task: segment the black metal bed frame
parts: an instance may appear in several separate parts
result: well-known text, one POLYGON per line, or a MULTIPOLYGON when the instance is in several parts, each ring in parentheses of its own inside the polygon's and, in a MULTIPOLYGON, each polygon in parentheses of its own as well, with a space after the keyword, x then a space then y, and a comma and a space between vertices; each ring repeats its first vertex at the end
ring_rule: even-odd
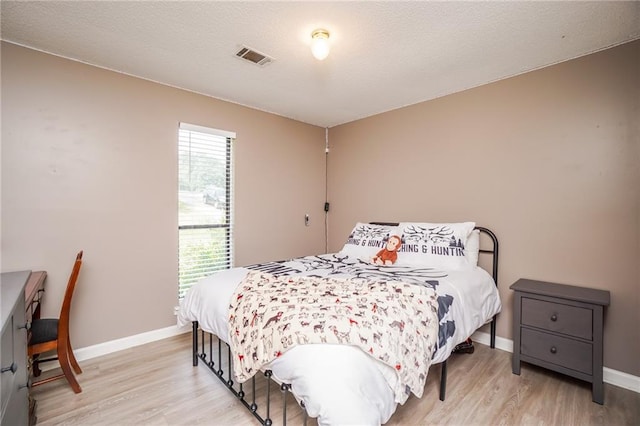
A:
MULTIPOLYGON (((498 287, 498 241, 496 236, 492 231, 487 228, 476 226, 475 229, 479 230, 481 234, 483 233, 489 236, 492 241, 492 249, 480 249, 479 252, 492 255, 492 275, 496 287, 498 287)), ((447 374, 447 359, 441 363, 440 393, 439 397, 440 401, 444 401, 445 399, 447 374)), ((490 348, 495 349, 496 327, 496 316, 495 314, 490 323, 490 348)))
MULTIPOLYGON (((230 346, 210 333, 200 330, 197 321, 192 321, 193 349, 193 366, 197 366, 200 359, 206 367, 210 369, 231 393, 237 397, 240 401, 262 425, 270 426, 274 423, 271 414, 271 391, 272 373, 270 369, 263 372, 267 384, 266 405, 262 414, 260 412, 261 407, 257 404, 256 379, 255 375, 249 380, 250 396, 246 393, 244 383, 235 383, 232 376, 232 356, 230 346), (223 351, 226 346, 226 372, 223 363, 223 351), (217 365, 214 359, 214 350, 217 345, 217 365), (200 343, 197 339, 200 331, 201 338, 200 343), (218 343, 214 345, 214 336, 218 343)), ((287 394, 291 392, 291 385, 282 383, 279 387, 282 397, 282 424, 286 425, 287 416, 286 405, 287 394)), ((305 426, 308 418, 303 402, 301 402, 305 426)))
MULTIPOLYGON (((270 426, 274 423, 271 414, 271 391, 272 373, 270 369, 263 372, 266 381, 266 407, 259 407, 256 397, 256 379, 254 375, 250 380, 251 396, 247 395, 244 384, 234 382, 232 375, 232 356, 230 346, 211 334, 199 329, 198 321, 192 321, 192 352, 193 366, 197 366, 201 360, 205 366, 211 370, 231 393, 237 397, 247 410, 264 426, 270 426), (223 362, 223 346, 226 347, 226 380, 223 362), (217 345, 217 352, 214 357, 214 350, 217 345), (214 336, 218 343, 214 345, 214 336), (198 338, 199 330, 201 337, 200 341, 198 338), (262 414, 258 411, 264 410, 262 414)), ((498 241, 496 236, 489 228, 479 227, 474 228, 487 235, 492 241, 491 249, 479 249, 480 253, 492 254, 492 274, 496 287, 498 286, 498 241)), ((283 383, 278 385, 282 396, 282 425, 286 426, 287 418, 286 404, 287 394, 292 393, 290 384, 283 383)), ((447 359, 441 363, 440 393, 439 398, 441 402, 445 400, 447 373, 447 359)), ((490 348, 495 348, 496 326, 496 315, 491 320, 490 348)), ((308 417, 302 401, 299 402, 303 412, 303 424, 306 426, 308 417)), ((391 225, 397 225, 397 223, 381 222, 372 222, 372 224, 391 225)))

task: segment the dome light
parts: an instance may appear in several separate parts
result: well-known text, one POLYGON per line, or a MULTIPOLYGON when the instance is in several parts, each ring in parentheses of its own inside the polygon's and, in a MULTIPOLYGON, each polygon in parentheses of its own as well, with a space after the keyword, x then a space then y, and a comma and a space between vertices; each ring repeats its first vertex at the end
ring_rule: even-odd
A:
POLYGON ((312 37, 311 50, 314 57, 319 60, 324 60, 328 55, 330 50, 329 39, 329 32, 324 29, 317 29, 312 32, 312 37))

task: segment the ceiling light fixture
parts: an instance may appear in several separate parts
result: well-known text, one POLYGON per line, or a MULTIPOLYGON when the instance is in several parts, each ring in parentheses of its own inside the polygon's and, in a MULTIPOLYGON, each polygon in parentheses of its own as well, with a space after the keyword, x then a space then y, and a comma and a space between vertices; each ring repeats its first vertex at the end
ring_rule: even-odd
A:
POLYGON ((312 39, 311 46, 311 50, 314 57, 319 60, 324 60, 328 55, 330 50, 329 39, 329 32, 324 29, 316 29, 311 33, 312 39))

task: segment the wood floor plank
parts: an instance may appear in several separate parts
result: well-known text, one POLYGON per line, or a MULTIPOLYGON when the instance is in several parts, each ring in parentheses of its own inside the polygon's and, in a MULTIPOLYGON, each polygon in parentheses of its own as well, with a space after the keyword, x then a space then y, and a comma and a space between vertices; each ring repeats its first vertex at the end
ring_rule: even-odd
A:
MULTIPOLYGON (((83 373, 77 377, 84 391, 75 395, 65 381, 57 381, 32 389, 37 402, 38 425, 121 425, 125 424, 166 426, 181 425, 256 425, 257 421, 207 368, 191 366, 191 338, 188 333, 82 362, 83 373)), ((411 397, 403 406, 399 407, 387 425, 640 425, 640 394, 605 384, 605 406, 591 402, 591 384, 523 363, 521 376, 511 374, 511 354, 477 344, 474 354, 453 355, 448 362, 448 375, 446 401, 438 400, 440 365, 432 366, 422 399, 411 397)), ((287 404, 288 424, 294 425, 303 424, 302 412, 291 396, 287 404)), ((277 386, 271 386, 277 402, 271 411, 275 426, 281 423, 280 392, 277 386)), ((317 425, 315 419, 309 419, 309 426, 317 425)), ((55 369, 42 375, 56 374, 55 369)), ((264 386, 264 380, 258 382, 258 387, 264 386)))

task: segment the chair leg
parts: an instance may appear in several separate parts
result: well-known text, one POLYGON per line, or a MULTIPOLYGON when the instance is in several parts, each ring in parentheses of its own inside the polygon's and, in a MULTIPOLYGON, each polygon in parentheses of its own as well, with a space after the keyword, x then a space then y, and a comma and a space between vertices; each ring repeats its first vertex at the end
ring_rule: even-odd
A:
POLYGON ((41 370, 39 367, 39 363, 38 359, 40 354, 36 354, 32 356, 32 372, 34 377, 39 377, 41 374, 41 370))
POLYGON ((81 374, 82 370, 79 365, 76 359, 71 346, 70 339, 67 339, 67 351, 69 356, 70 364, 73 368, 76 374, 81 374))
POLYGON ((71 367, 67 345, 58 345, 58 358, 63 372, 65 377, 70 385, 72 389, 75 393, 83 392, 73 373, 71 367))

